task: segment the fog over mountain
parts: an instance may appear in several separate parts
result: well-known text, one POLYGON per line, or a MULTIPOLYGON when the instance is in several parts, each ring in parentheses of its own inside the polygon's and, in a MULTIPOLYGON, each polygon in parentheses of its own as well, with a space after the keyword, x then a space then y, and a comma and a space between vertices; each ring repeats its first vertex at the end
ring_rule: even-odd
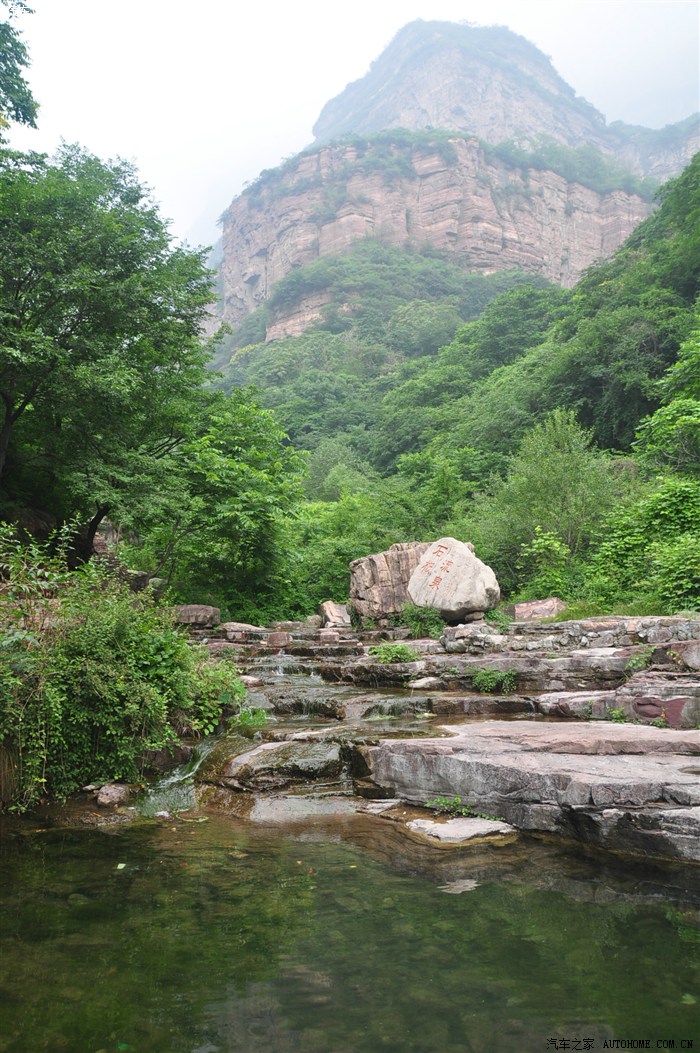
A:
POLYGON ((180 235, 206 242, 216 238, 216 219, 245 183, 313 141, 312 127, 327 102, 363 75, 404 25, 418 18, 506 26, 549 55, 558 74, 611 122, 617 120, 658 128, 686 117, 698 107, 698 48, 699 6, 696 0, 524 0, 388 0, 380 5, 360 0, 341 19, 337 7, 315 0, 299 0, 294 6, 274 0, 264 5, 222 5, 219 0, 201 0, 194 8, 183 0, 100 0, 32 0, 33 14, 20 17, 32 64, 29 79, 41 107, 38 131, 15 135, 16 145, 53 152, 61 139, 79 142, 99 155, 133 158, 180 235))

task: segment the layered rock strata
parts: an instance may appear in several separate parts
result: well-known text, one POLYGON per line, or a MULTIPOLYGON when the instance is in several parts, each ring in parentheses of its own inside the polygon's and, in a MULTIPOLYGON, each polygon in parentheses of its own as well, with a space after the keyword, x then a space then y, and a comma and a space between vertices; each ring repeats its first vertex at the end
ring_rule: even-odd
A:
MULTIPOLYGON (((484 273, 519 268, 570 288, 586 267, 614 252, 651 209, 651 205, 635 194, 616 189, 603 194, 543 169, 514 167, 496 159, 488 160, 477 138, 450 139, 450 153, 420 145, 399 150, 402 174, 389 179, 384 171, 364 171, 356 145, 327 146, 299 156, 282 172, 236 198, 223 216, 223 319, 235 325, 267 300, 275 284, 293 270, 324 256, 342 253, 359 239, 372 237, 392 246, 430 246, 452 256, 468 270, 484 273)), ((268 340, 296 334, 321 318, 325 300, 315 290, 273 316, 267 335, 268 340)))
POLYGON ((430 545, 426 542, 395 543, 388 550, 357 559, 350 563, 350 597, 348 606, 362 620, 382 620, 393 614, 399 613, 409 600, 408 585, 412 575, 430 545))
POLYGON ((365 770, 358 781, 364 792, 420 804, 438 796, 457 795, 480 811, 500 816, 520 830, 572 837, 615 850, 700 862, 700 733, 663 730, 651 727, 584 724, 567 725, 510 723, 487 721, 458 730, 451 739, 413 741, 385 740, 376 745, 357 747, 365 770))

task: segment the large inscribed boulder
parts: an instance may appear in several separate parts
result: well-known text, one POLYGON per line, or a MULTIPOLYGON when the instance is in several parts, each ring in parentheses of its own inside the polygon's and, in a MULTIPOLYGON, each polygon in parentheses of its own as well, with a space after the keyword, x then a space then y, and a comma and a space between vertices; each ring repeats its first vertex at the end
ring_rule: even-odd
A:
POLYGON ((500 590, 494 571, 475 556, 473 545, 448 537, 442 538, 428 547, 410 578, 407 591, 410 601, 417 606, 437 608, 446 622, 457 623, 473 612, 490 610, 496 607, 500 599, 500 590))
POLYGON ((394 543, 388 550, 354 560, 350 564, 351 581, 349 605, 361 619, 382 620, 401 611, 408 601, 407 586, 411 576, 429 545, 425 542, 394 543))

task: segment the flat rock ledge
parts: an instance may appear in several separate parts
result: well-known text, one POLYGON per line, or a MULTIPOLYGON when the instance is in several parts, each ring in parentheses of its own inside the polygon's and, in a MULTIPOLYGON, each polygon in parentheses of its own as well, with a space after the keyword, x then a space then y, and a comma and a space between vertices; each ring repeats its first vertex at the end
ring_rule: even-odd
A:
POLYGON ((356 747, 355 786, 369 796, 394 797, 418 806, 438 796, 458 796, 477 811, 503 817, 515 830, 560 836, 613 851, 700 864, 700 733, 636 725, 531 723, 489 721, 449 729, 452 738, 413 740, 388 740, 356 747))

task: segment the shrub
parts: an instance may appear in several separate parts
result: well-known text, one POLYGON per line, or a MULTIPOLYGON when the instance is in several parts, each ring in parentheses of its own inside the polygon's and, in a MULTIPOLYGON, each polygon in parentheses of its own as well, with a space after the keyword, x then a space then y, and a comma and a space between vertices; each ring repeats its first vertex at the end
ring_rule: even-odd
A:
POLYGON ((445 623, 438 610, 428 607, 419 607, 408 603, 395 618, 395 624, 407 627, 414 638, 427 637, 438 639, 443 635, 445 623))
POLYGON ((57 552, 35 543, 24 546, 5 531, 0 532, 0 569, 5 579, 0 606, 0 752, 6 772, 1 803, 21 810, 48 796, 64 798, 88 782, 141 778, 143 751, 169 748, 181 734, 205 734, 216 730, 225 708, 239 708, 244 691, 233 666, 213 663, 202 648, 193 647, 174 623, 172 613, 157 605, 149 594, 134 595, 102 566, 90 564, 71 574, 66 567, 64 543, 59 539, 57 552))
POLYGON ((484 617, 486 622, 498 629, 502 633, 507 633, 510 625, 514 619, 502 609, 495 609, 485 613, 484 617))
POLYGON ((516 682, 515 672, 511 671, 501 671, 493 669, 481 669, 474 672, 472 678, 473 687, 478 691, 483 692, 494 692, 500 690, 507 694, 515 690, 516 682))
POLYGON ((527 576, 524 597, 537 599, 549 596, 567 594, 569 587, 567 567, 571 557, 570 549, 557 535, 554 531, 544 531, 536 525, 533 538, 521 546, 520 555, 520 568, 527 576))
POLYGON ((369 655, 375 658, 379 663, 386 664, 391 664, 415 661, 418 656, 414 650, 405 644, 399 643, 386 643, 369 647, 369 655))

